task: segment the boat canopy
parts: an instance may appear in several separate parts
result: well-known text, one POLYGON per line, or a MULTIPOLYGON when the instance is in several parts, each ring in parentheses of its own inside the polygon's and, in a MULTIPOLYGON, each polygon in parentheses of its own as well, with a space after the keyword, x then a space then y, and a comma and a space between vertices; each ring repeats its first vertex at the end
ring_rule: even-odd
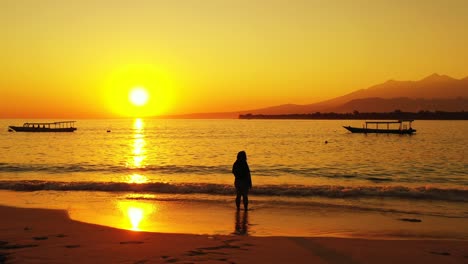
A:
POLYGON ((77 121, 62 121, 58 122, 54 122, 32 123, 25 123, 24 122, 23 127, 45 127, 61 128, 70 127, 74 127, 74 123, 77 121))
POLYGON ((414 120, 407 119, 407 120, 388 121, 367 121, 364 123, 369 124, 392 124, 399 123, 408 122, 410 123, 414 121, 414 120))
POLYGON ((379 129, 379 125, 383 124, 386 125, 388 131, 390 128, 390 124, 399 124, 399 130, 408 130, 406 129, 412 130, 411 125, 411 123, 415 120, 407 119, 400 119, 402 120, 390 121, 366 121, 365 124, 365 129, 367 129, 369 124, 376 125, 376 128, 379 129), (409 127, 408 125, 409 123, 409 127))

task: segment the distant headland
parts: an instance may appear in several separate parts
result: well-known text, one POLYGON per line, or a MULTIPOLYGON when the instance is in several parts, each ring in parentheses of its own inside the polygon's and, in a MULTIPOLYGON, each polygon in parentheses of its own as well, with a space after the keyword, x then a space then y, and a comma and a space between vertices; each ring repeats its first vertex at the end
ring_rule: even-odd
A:
POLYGON ((343 119, 350 120, 348 119, 369 120, 399 120, 403 119, 424 120, 468 120, 468 112, 463 111, 459 112, 449 112, 437 111, 433 112, 429 111, 411 112, 403 112, 399 110, 391 112, 375 113, 377 112, 362 113, 355 111, 352 113, 322 113, 318 112, 309 114, 293 114, 277 115, 249 114, 239 115, 239 119, 319 119, 330 120, 343 119))

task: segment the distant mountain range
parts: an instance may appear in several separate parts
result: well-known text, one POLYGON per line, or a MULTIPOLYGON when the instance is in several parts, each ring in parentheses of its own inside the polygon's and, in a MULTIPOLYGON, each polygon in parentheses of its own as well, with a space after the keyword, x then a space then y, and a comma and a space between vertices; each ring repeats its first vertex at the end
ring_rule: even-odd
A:
POLYGON ((165 116, 175 118, 237 118, 239 114, 257 114, 270 115, 293 114, 305 114, 319 112, 349 113, 354 111, 365 112, 388 112, 398 110, 409 112, 417 112, 422 110, 429 111, 468 111, 468 77, 461 79, 456 79, 445 75, 433 74, 418 81, 401 81, 389 80, 381 84, 375 85, 368 88, 359 90, 336 98, 312 104, 303 105, 291 104, 287 104, 258 109, 242 111, 213 113, 200 113, 172 116, 165 116))

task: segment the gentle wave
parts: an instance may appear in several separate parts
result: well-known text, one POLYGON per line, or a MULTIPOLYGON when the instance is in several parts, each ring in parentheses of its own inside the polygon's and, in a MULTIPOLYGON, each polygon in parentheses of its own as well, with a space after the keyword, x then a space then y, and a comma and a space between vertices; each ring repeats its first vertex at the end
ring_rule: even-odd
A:
MULTIPOLYGON (((91 172, 112 173, 122 173, 138 171, 143 172, 154 172, 172 174, 231 174, 232 165, 218 165, 214 166, 194 165, 149 165, 138 168, 130 167, 123 165, 93 164, 26 164, 4 163, 0 163, 0 172, 41 172, 55 174, 59 173, 80 172, 87 173, 91 172)), ((285 174, 302 175, 316 175, 322 172, 320 169, 312 168, 295 168, 279 165, 275 166, 256 166, 258 167, 251 171, 257 175, 266 176, 280 176, 285 174)), ((350 178, 356 177, 356 175, 334 175, 339 177, 350 178)))
MULTIPOLYGON (((124 166, 100 164, 101 165, 91 164, 26 164, 0 163, 0 172, 10 172, 17 173, 38 172, 52 174, 75 173, 101 173, 105 174, 120 173, 130 173, 167 174, 171 175, 175 174, 184 175, 231 175, 231 165, 204 166, 202 165, 149 165, 144 167, 138 168, 124 166)), ((334 178, 354 178, 358 175, 327 173, 314 168, 293 168, 279 165, 277 166, 260 166, 251 171, 257 176, 275 176, 292 175, 308 177, 313 176, 318 176, 334 178)))
MULTIPOLYGON (((427 187, 420 187, 412 188, 400 186, 337 186, 319 185, 315 186, 295 185, 259 185, 252 189, 251 194, 266 196, 307 197, 350 198, 383 197, 413 199, 452 201, 468 202, 468 189, 446 189, 427 187)), ((135 183, 111 182, 67 182, 45 181, 34 180, 32 181, 0 181, 0 189, 18 191, 39 191, 43 190, 58 191, 94 191, 117 192, 155 193, 176 194, 197 194, 230 195, 235 192, 233 186, 221 184, 197 183, 143 183, 139 184, 135 183)))
MULTIPOLYGON (((8 163, 0 163, 0 173, 41 173, 55 175, 59 174, 74 173, 121 174, 143 173, 151 175, 159 175, 163 174, 170 175, 212 175, 216 176, 223 175, 227 175, 232 176, 231 171, 231 165, 215 165, 211 166, 199 165, 150 165, 140 168, 136 168, 123 165, 95 164, 80 163, 74 164, 30 164, 8 163)), ((417 177, 407 178, 396 177, 392 174, 398 175, 402 172, 389 172, 385 173, 380 171, 359 174, 338 169, 331 170, 327 169, 300 167, 295 168, 281 165, 271 166, 257 166, 251 172, 256 176, 278 177, 288 175, 303 177, 316 177, 336 179, 345 179, 349 180, 356 179, 379 183, 390 182, 418 182, 417 177)), ((468 185, 468 180, 464 177, 456 177, 452 179, 445 177, 436 178, 428 177, 424 180, 429 183, 445 183, 450 181, 454 184, 464 185, 468 185)))
POLYGON ((143 172, 152 172, 152 171, 160 173, 177 174, 216 174, 231 173, 229 166, 202 166, 188 165, 178 166, 174 165, 158 166, 148 166, 140 168, 136 168, 123 166, 107 165, 79 164, 74 164, 70 165, 66 164, 60 165, 62 164, 18 164, 0 163, 0 172, 43 172, 52 174, 71 173, 77 172, 88 173, 96 172, 105 173, 114 173, 143 172))
MULTIPOLYGON (((119 173, 123 174, 136 173, 156 174, 179 175, 231 175, 231 165, 204 166, 202 165, 150 165, 140 168, 128 167, 123 165, 89 164, 26 164, 0 163, 0 172, 11 173, 34 173, 38 172, 50 174, 79 173, 91 173, 112 174, 119 173)), ((277 177, 287 175, 291 175, 305 177, 316 177, 352 179, 356 178, 373 182, 389 182, 393 181, 392 176, 385 176, 379 173, 378 177, 372 174, 368 175, 364 174, 359 175, 351 173, 343 173, 336 171, 327 171, 314 168, 295 168, 278 165, 276 166, 258 166, 251 172, 256 176, 262 177, 263 176, 277 177)))

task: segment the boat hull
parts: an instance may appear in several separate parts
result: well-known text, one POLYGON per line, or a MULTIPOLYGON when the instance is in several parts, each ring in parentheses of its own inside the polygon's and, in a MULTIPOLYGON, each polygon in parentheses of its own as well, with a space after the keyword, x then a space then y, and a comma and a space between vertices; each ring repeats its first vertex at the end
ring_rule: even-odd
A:
POLYGON ((401 129, 378 129, 364 128, 360 128, 348 126, 343 126, 344 128, 353 133, 372 133, 391 134, 412 134, 417 131, 416 130, 411 128, 409 129, 399 130, 401 129))
POLYGON ((62 128, 42 128, 34 127, 14 126, 9 126, 9 130, 10 129, 16 132, 73 132, 78 129, 74 127, 62 128))

